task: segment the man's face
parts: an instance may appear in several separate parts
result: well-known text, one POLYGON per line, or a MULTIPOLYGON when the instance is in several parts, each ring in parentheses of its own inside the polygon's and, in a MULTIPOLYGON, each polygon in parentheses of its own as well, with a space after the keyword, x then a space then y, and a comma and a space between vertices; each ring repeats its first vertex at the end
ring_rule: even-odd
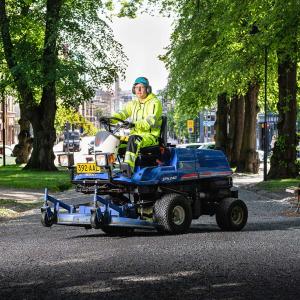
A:
POLYGON ((134 88, 135 90, 135 95, 140 99, 145 99, 147 97, 146 88, 143 84, 137 84, 137 86, 136 84, 134 88))

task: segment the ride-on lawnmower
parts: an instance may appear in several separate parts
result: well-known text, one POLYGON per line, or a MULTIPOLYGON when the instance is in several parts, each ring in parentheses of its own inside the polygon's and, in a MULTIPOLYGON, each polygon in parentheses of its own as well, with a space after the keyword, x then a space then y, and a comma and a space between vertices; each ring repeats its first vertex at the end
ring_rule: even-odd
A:
POLYGON ((101 122, 105 127, 106 131, 99 132, 95 138, 95 163, 77 164, 72 177, 72 182, 79 192, 94 194, 92 203, 79 205, 69 205, 51 196, 45 190, 45 205, 41 208, 42 214, 42 224, 48 228, 54 224, 80 226, 87 228, 101 229, 105 232, 111 234, 128 234, 136 228, 145 229, 155 229, 161 232, 176 233, 184 233, 189 229, 192 219, 196 219, 203 215, 215 215, 218 226, 223 230, 237 231, 242 229, 247 222, 248 212, 245 203, 238 198, 238 191, 232 189, 232 172, 222 151, 214 150, 190 149, 171 147, 166 147, 166 117, 163 117, 159 145, 142 148, 136 161, 134 173, 131 174, 130 169, 123 161, 126 148, 120 142, 120 138, 115 134, 122 128, 130 128, 132 123, 115 118, 102 118, 101 122))

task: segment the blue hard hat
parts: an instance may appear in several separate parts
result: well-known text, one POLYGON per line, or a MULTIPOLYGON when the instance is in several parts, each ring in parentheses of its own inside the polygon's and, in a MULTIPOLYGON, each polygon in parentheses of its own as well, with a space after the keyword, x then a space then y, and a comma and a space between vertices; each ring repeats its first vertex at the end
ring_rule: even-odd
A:
POLYGON ((149 82, 147 78, 143 77, 139 77, 135 80, 134 85, 138 84, 142 84, 146 87, 150 86, 149 85, 149 82))

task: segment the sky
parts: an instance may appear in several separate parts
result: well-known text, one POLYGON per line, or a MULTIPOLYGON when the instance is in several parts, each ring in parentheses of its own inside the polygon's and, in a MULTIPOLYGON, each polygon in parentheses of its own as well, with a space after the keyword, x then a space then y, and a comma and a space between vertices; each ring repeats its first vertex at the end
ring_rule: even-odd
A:
POLYGON ((130 90, 134 81, 138 77, 143 76, 148 78, 154 92, 165 87, 167 83, 168 74, 163 62, 158 59, 158 55, 165 54, 166 50, 163 49, 168 46, 171 32, 171 19, 162 17, 143 15, 134 19, 123 18, 119 19, 114 19, 112 24, 111 24, 116 40, 122 44, 124 52, 128 58, 126 74, 126 80, 121 83, 121 90, 130 90))

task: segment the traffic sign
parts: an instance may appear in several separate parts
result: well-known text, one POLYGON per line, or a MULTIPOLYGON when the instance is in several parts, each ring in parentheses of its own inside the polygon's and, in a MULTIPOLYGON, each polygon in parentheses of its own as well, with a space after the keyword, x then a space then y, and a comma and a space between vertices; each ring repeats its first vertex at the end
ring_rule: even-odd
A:
POLYGON ((215 121, 203 121, 203 125, 206 126, 213 126, 215 123, 215 121))
POLYGON ((194 133, 194 120, 187 120, 187 124, 188 132, 190 133, 194 133))

